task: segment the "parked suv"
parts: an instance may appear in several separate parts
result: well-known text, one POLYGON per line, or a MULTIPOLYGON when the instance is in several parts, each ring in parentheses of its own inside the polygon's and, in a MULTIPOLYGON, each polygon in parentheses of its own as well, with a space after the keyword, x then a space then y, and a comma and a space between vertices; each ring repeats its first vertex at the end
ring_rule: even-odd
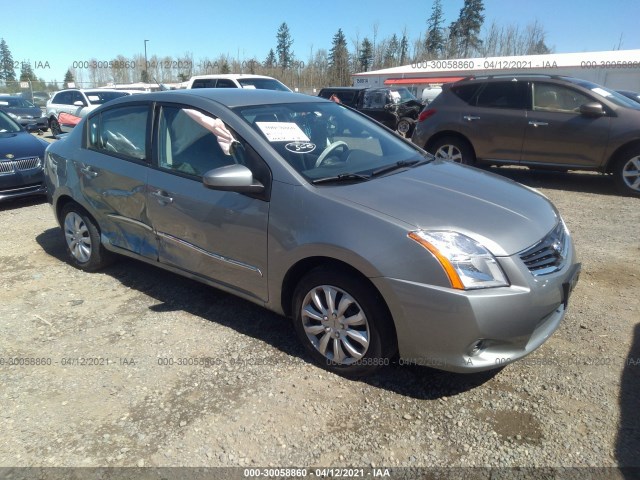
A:
POLYGON ((338 87, 328 87, 320 90, 318 96, 329 99, 333 97, 341 103, 358 110, 393 130, 397 131, 407 137, 411 136, 422 105, 407 88, 402 87, 378 88, 338 87))
POLYGON ((54 136, 64 132, 68 132, 89 112, 106 102, 122 96, 130 95, 130 93, 122 91, 106 89, 69 89, 56 92, 46 106, 46 114, 51 132, 54 136))
POLYGON ((200 75, 191 77, 187 85, 186 89, 205 88, 233 88, 262 89, 291 92, 289 88, 276 79, 268 76, 245 74, 217 74, 213 75, 200 75))
POLYGON ((466 164, 515 164, 559 170, 590 170, 613 174, 619 191, 640 197, 640 105, 612 90, 584 80, 562 76, 529 75, 525 76, 495 76, 470 78, 443 86, 443 92, 420 113, 412 141, 438 157, 466 164))

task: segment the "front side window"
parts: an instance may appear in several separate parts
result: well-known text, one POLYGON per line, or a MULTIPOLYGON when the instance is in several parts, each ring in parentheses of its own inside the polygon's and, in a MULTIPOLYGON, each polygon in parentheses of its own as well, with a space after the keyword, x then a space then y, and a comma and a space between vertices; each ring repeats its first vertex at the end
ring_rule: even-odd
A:
POLYGON ((231 80, 227 79, 219 79, 217 82, 216 88, 237 88, 236 84, 231 80))
POLYGON ((72 94, 73 92, 68 91, 66 92, 62 92, 57 94, 52 101, 53 104, 70 105, 73 103, 72 98, 72 94))
POLYGON ((187 109, 171 106, 162 106, 159 114, 158 127, 158 157, 159 167, 165 169, 197 177, 201 177, 210 170, 220 167, 237 163, 232 153, 233 148, 234 136, 221 121, 194 109, 187 109))
POLYGON ((535 82, 533 85, 533 103, 533 110, 567 113, 575 113, 579 112, 580 106, 594 100, 573 89, 561 85, 535 82))
POLYGON ((145 104, 144 105, 126 106, 110 109, 92 116, 89 120, 89 130, 88 147, 99 152, 137 160, 146 160, 146 148, 148 108, 145 104))
POLYGON ((524 109, 526 104, 526 82, 509 81, 503 82, 488 82, 479 92, 476 98, 475 104, 479 107, 491 108, 514 109, 524 109))

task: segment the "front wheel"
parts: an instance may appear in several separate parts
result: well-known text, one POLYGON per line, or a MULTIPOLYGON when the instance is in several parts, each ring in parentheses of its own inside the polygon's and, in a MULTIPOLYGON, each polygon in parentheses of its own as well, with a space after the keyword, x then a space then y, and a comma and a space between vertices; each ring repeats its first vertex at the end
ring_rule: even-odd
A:
POLYGON ((56 136, 61 134, 62 133, 60 125, 57 119, 55 118, 51 118, 49 122, 49 126, 51 131, 52 136, 56 136))
POLYGON ((367 375, 388 364, 396 349, 395 331, 386 306, 376 291, 362 279, 348 271, 332 270, 323 267, 310 271, 298 284, 293 297, 293 315, 297 334, 309 354, 317 364, 331 371, 348 376, 360 376, 367 375))
POLYGON ((68 204, 63 209, 61 213, 63 231, 69 257, 72 264, 78 268, 87 271, 96 271, 110 263, 112 256, 103 246, 100 240, 100 234, 96 225, 93 220, 84 209, 75 204, 68 204))
POLYGON ((614 176, 617 188, 623 194, 635 196, 640 196, 640 149, 636 148, 625 151, 618 159, 614 167, 614 176))
POLYGON ((475 156, 471 147, 465 140, 455 137, 444 137, 435 142, 430 151, 437 159, 440 159, 468 165, 473 165, 475 162, 475 156))
POLYGON ((397 130, 403 137, 410 138, 413 132, 414 122, 409 118, 404 117, 399 120, 397 126, 397 130))

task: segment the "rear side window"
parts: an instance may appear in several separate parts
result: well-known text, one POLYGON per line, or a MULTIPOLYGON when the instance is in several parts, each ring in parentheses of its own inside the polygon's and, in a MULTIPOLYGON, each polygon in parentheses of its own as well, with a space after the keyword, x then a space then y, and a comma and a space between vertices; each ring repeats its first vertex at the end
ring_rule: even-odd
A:
POLYGON ((216 88, 237 88, 237 86, 232 80, 226 79, 219 79, 217 82, 216 88))
POLYGON ((144 105, 118 107, 107 110, 91 117, 89 121, 89 129, 88 148, 107 154, 119 156, 139 161, 146 159, 146 137, 148 113, 148 107, 144 105))
POLYGON ((476 97, 475 103, 477 107, 514 109, 526 109, 527 82, 507 81, 504 82, 490 82, 485 84, 484 88, 480 89, 476 97))
POLYGON ((192 88, 215 88, 216 86, 216 79, 195 79, 192 85, 192 88))
POLYGON ((476 84, 470 84, 453 86, 450 88, 451 92, 462 100, 467 103, 471 103, 471 101, 481 84, 474 83, 476 84))

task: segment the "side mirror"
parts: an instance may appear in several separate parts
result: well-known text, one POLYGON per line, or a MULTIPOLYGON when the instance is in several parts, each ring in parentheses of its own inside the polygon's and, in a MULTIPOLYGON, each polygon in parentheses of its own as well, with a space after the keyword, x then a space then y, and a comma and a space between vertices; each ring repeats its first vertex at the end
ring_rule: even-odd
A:
POLYGON ((79 100, 73 103, 74 106, 82 107, 86 106, 85 103, 79 100))
POLYGON ((207 187, 215 190, 230 191, 253 193, 259 193, 264 190, 264 186, 258 181, 253 178, 253 174, 247 167, 238 164, 234 164, 217 168, 206 172, 203 177, 203 184, 207 187))
POLYGON ((590 102, 580 106, 579 111, 581 115, 590 116, 602 116, 606 114, 601 103, 595 102, 590 102))

